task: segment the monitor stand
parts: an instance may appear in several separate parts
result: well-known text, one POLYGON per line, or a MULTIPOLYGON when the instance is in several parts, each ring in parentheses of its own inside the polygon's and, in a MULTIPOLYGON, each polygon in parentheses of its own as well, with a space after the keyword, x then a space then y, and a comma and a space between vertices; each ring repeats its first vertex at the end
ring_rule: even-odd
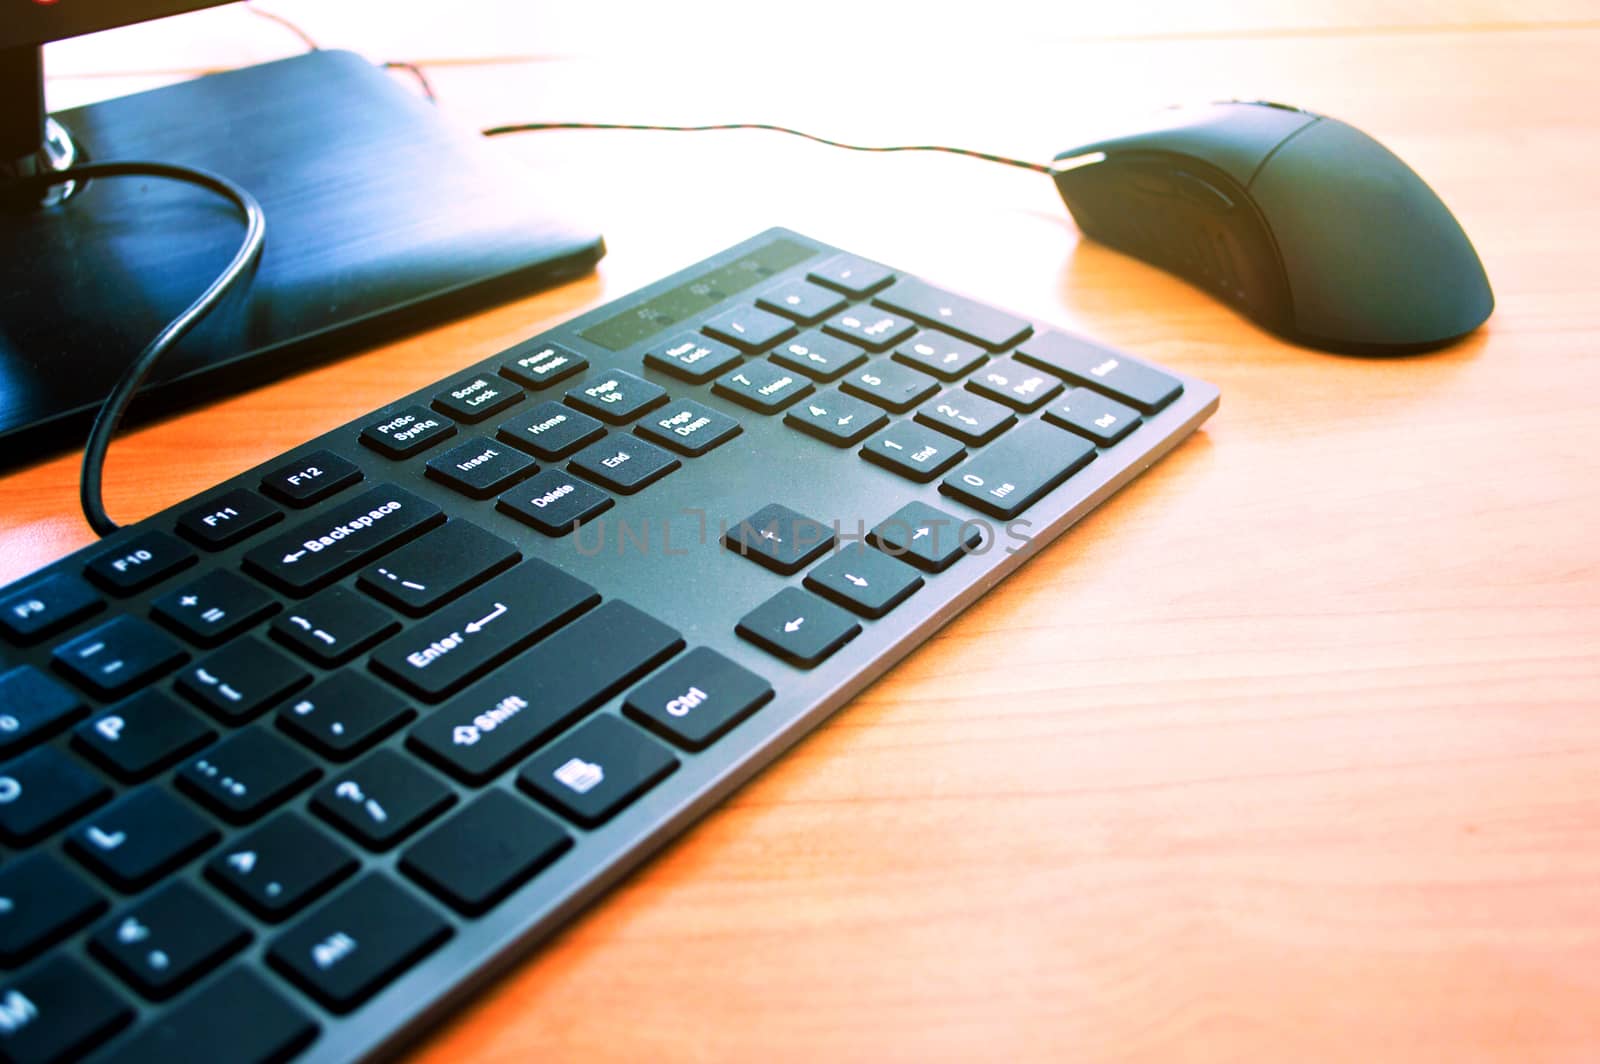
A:
MULTIPOLYGON (((590 270, 605 251, 601 238, 552 218, 536 179, 488 153, 481 137, 453 126, 435 108, 376 67, 349 52, 320 51, 59 113, 53 117, 73 138, 84 161, 157 161, 205 168, 235 180, 261 200, 268 221, 265 249, 255 275, 165 357, 131 411, 145 418, 245 387, 590 270)), ((243 230, 236 208, 205 190, 162 179, 110 178, 92 180, 55 205, 0 208, 0 468, 81 444, 93 412, 130 359, 211 283, 236 250, 243 230)))

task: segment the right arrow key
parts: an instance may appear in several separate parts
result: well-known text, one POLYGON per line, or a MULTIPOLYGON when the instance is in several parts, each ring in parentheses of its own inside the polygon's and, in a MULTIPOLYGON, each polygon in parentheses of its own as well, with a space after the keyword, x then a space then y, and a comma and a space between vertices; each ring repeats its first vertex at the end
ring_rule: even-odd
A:
POLYGON ((787 587, 741 618, 736 629, 740 636, 792 663, 807 668, 817 665, 860 633, 861 627, 849 613, 800 588, 787 587))

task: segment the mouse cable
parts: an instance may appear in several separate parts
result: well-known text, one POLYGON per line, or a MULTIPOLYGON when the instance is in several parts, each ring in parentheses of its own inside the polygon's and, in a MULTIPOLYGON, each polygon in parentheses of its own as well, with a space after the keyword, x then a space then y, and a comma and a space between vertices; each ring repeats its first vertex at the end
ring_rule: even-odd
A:
POLYGON ((100 406, 85 445, 80 477, 80 504, 86 520, 95 533, 103 538, 121 527, 105 512, 102 494, 103 469, 109 445, 133 397, 159 359, 209 313, 244 278, 260 257, 265 234, 265 215, 259 202, 246 190, 224 177, 199 169, 162 163, 128 161, 85 164, 58 171, 49 171, 6 183, 0 191, 5 197, 39 195, 52 186, 85 179, 136 176, 164 178, 203 187, 231 201, 246 217, 246 233, 231 262, 187 309, 170 321, 128 366, 100 406))

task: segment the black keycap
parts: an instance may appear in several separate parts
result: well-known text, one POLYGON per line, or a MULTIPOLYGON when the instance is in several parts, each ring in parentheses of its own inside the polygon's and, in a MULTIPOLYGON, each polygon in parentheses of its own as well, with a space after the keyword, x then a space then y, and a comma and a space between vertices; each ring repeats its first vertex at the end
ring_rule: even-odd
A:
POLYGON ((790 409, 785 417, 787 423, 814 437, 838 447, 851 446, 888 422, 887 415, 877 407, 835 389, 831 389, 812 397, 790 409))
POLYGON ((1031 334, 1033 328, 1025 320, 969 299, 936 288, 920 280, 905 277, 889 288, 874 295, 873 302, 994 350, 1006 348, 1031 334))
POLYGON ((786 318, 748 305, 728 311, 706 322, 701 329, 705 334, 749 353, 757 353, 795 334, 794 324, 786 318))
POLYGON ((786 587, 739 620, 736 630, 740 636, 796 665, 809 668, 821 662, 860 633, 860 626, 849 613, 809 592, 793 587, 786 587))
POLYGON ((938 391, 939 383, 936 379, 899 363, 879 360, 844 378, 841 386, 845 392, 865 399, 892 412, 899 413, 904 412, 938 391))
POLYGON ((228 1064, 280 1064, 309 1044, 317 1034, 317 1025, 250 968, 236 967, 177 1005, 159 1013, 131 1039, 119 1045, 112 1060, 120 1064, 155 1061, 165 1064, 213 1064, 219 1047, 225 1047, 228 1064))
POLYGON ((615 504, 611 496, 562 470, 545 470, 499 498, 496 507, 549 536, 560 536, 570 533, 580 524, 592 519, 615 504))
POLYGON ((236 640, 179 673, 176 686, 182 694, 224 723, 235 724, 248 720, 292 692, 310 682, 311 675, 292 659, 255 638, 236 640))
POLYGON ((546 460, 558 460, 601 438, 606 433, 603 423, 554 400, 546 400, 499 426, 499 438, 546 460))
POLYGON ((186 862, 216 841, 220 834, 205 818, 161 788, 153 785, 131 791, 72 831, 67 847, 93 871, 116 888, 129 892, 138 891, 186 862))
POLYGON ((453 382, 434 396, 433 405, 438 411, 459 422, 476 423, 510 407, 523 399, 525 392, 495 374, 477 374, 453 382))
POLYGON ((634 494, 682 465, 678 458, 645 441, 623 435, 611 435, 581 451, 572 458, 569 468, 620 494, 634 494))
POLYGON ((40 852, 31 854, 0 868, 0 966, 15 967, 83 925, 106 908, 105 899, 52 854, 40 852))
POLYGON ((535 757, 518 774, 519 785, 559 812, 583 826, 594 827, 606 821, 678 768, 678 760, 667 747, 617 716, 602 715, 584 723, 535 757))
POLYGON ((768 362, 755 361, 735 368, 716 380, 712 390, 760 413, 776 412, 795 400, 811 392, 813 387, 807 378, 768 362))
POLYGON ((812 324, 844 308, 848 302, 835 291, 801 280, 790 280, 760 295, 757 301, 757 306, 792 319, 802 324, 812 324))
POLYGON ((998 401, 1017 410, 1025 412, 1035 410, 1061 391, 1062 385, 1058 379, 1042 371, 1019 362, 1013 358, 1003 358, 995 361, 966 381, 966 388, 978 394, 998 401))
POLYGON ((1089 388, 1075 388, 1047 409, 1044 415, 1045 420, 1080 434, 1102 446, 1109 446, 1118 442, 1139 425, 1141 420, 1136 410, 1089 388))
POLYGON ((15 643, 30 644, 61 630, 104 607, 104 600, 84 581, 68 574, 56 574, 0 597, 0 627, 15 643))
POLYGON ((655 347, 644 356, 645 364, 692 383, 700 383, 742 360, 739 350, 695 334, 681 334, 655 347))
POLYGON ((274 638, 290 647, 315 664, 330 667, 346 661, 372 646, 399 626, 399 622, 392 614, 351 589, 336 585, 294 606, 272 623, 270 631, 274 638))
POLYGON ((385 416, 364 428, 360 436, 361 443, 389 458, 402 459, 421 452, 454 435, 457 430, 453 421, 420 405, 413 405, 385 416))
POLYGON ((177 528, 187 539, 208 550, 217 550, 238 542, 281 520, 283 512, 255 492, 244 489, 235 489, 212 498, 202 505, 187 510, 178 518, 177 528))
POLYGON ((33 666, 23 665, 0 675, 0 758, 10 757, 55 733, 85 712, 85 706, 76 694, 33 666))
POLYGON ((8 1064, 54 1064, 79 1059, 130 1021, 134 1011, 100 980, 68 956, 57 956, 35 969, 0 984, 0 1050, 8 1064))
POLYGON ((209 743, 217 734, 205 721, 158 690, 150 688, 104 710, 75 729, 74 743, 125 783, 142 781, 209 743))
POLYGON ((1095 457, 1094 444, 1076 435, 1040 421, 1029 421, 991 448, 987 448, 945 478, 939 490, 989 514, 1006 520, 1015 517, 1095 457))
POLYGON ((452 935, 448 924, 414 895, 382 874, 372 873, 354 883, 276 939, 266 954, 271 963, 330 1010, 341 1013, 350 1011, 452 935))
POLYGON ((834 288, 849 295, 858 297, 866 295, 890 283, 896 277, 890 270, 876 263, 848 254, 839 254, 819 265, 808 274, 809 279, 834 288))
POLYGON ((103 698, 116 697, 141 686, 176 667, 188 658, 187 652, 171 637, 141 618, 125 615, 116 617, 56 649, 52 655, 55 665, 88 690, 103 698))
POLYGON ((323 831, 295 813, 285 812, 222 848, 205 866, 206 876, 257 916, 275 922, 296 912, 357 870, 359 861, 323 831))
POLYGON ((971 445, 984 445, 1017 422, 1016 414, 1008 406, 953 387, 922 406, 915 415, 917 421, 971 445))
POLYGON ((389 749, 379 750, 320 787, 313 795, 311 809, 367 848, 378 851, 387 850, 456 802, 454 792, 418 762, 389 749))
POLYGON ((122 910, 91 936, 90 943, 95 953, 139 992, 156 1001, 168 998, 241 948, 251 937, 246 927, 189 884, 178 880, 140 899, 132 908, 122 910))
POLYGON ((86 573, 97 583, 116 594, 125 595, 148 587, 194 563, 198 556, 192 548, 175 537, 159 530, 149 530, 123 542, 116 548, 96 556, 86 567, 86 573))
POLYGON ((696 647, 628 694, 623 711, 631 718, 688 750, 704 749, 773 697, 773 688, 764 679, 709 648, 696 647))
POLYGON ((977 549, 983 541, 982 530, 975 524, 920 502, 912 502, 903 507, 873 529, 869 537, 872 543, 892 556, 906 561, 927 572, 942 572, 960 558, 977 549))
POLYGON ((946 471, 967 455, 966 449, 946 436, 911 421, 901 421, 874 435, 859 452, 864 459, 916 482, 927 482, 946 471))
POLYGON ((300 596, 328 584, 382 553, 444 521, 440 507, 396 486, 383 484, 333 508, 248 552, 245 557, 245 566, 278 588, 300 596))
POLYGON ((297 508, 304 507, 323 500, 359 482, 363 476, 360 468, 348 460, 328 450, 320 449, 303 455, 265 475, 261 482, 263 490, 272 497, 297 508))
POLYGON ((1182 384, 1178 379, 1123 354, 1062 333, 1046 332, 1032 339, 1016 354, 1019 359, 1048 370, 1075 383, 1088 385, 1105 392, 1147 414, 1156 412, 1182 393, 1182 384))
POLYGON ((373 744, 411 718, 415 713, 404 700, 366 674, 350 670, 337 672, 279 709, 277 720, 281 729, 325 756, 338 760, 347 760, 373 744))
POLYGON ((236 824, 249 823, 283 802, 321 775, 321 771, 308 756, 266 728, 260 726, 238 732, 188 762, 177 775, 178 786, 226 819, 236 824))
POLYGON ((614 370, 593 377, 567 392, 565 397, 568 404, 611 424, 624 424, 667 401, 667 393, 661 387, 622 370, 614 370))
POLYGON ((955 381, 987 360, 988 356, 984 349, 968 342, 944 335, 934 330, 923 330, 896 348, 893 358, 948 381, 955 381))
POLYGON ((101 781, 55 747, 47 745, 0 766, 0 838, 14 846, 29 843, 105 800, 110 791, 101 781))
POLYGON ((922 577, 910 565, 856 542, 809 571, 804 582, 806 587, 862 616, 874 619, 882 617, 923 585, 922 577))
POLYGON ((410 735, 410 744, 465 782, 482 784, 683 647, 683 639, 677 631, 621 600, 611 600, 531 649, 423 720, 410 735))
POLYGON ((503 490, 537 470, 537 465, 524 453, 506 443, 475 436, 468 438, 461 444, 431 459, 425 467, 428 476, 473 499, 485 499, 503 490))
POLYGON ((363 571, 359 579, 360 588, 414 616, 424 614, 517 562, 521 552, 511 543, 463 519, 456 519, 399 549, 363 571))
POLYGON ((558 344, 530 341, 513 349, 511 356, 501 364, 501 374, 532 389, 543 389, 586 368, 588 363, 582 356, 558 344))
POLYGON ((256 585, 226 570, 215 570, 185 584, 155 600, 152 611, 156 619, 199 645, 212 646, 252 626, 262 619, 278 611, 280 604, 256 585))
POLYGON ((400 868, 449 905, 469 916, 483 913, 570 848, 572 840, 560 826, 505 790, 491 790, 424 835, 401 856, 400 868))
POLYGON ((653 412, 634 427, 636 434, 687 456, 699 456, 739 434, 742 428, 736 419, 691 400, 676 400, 653 412))
POLYGON ((824 328, 827 332, 876 352, 885 351, 909 337, 915 330, 915 325, 907 318, 870 306, 851 307, 835 315, 825 323, 824 328))
POLYGON ((436 701, 545 634, 594 606, 600 597, 593 587, 538 559, 529 559, 438 613, 385 643, 372 656, 373 667, 406 689, 429 701, 436 701))
POLYGON ((770 356, 773 362, 799 371, 816 380, 830 382, 867 359, 867 353, 859 346, 817 330, 810 330, 776 348, 770 356))
POLYGON ((833 544, 835 536, 831 526, 777 503, 771 503, 727 530, 722 541, 727 548, 783 575, 792 574, 826 553, 833 544))

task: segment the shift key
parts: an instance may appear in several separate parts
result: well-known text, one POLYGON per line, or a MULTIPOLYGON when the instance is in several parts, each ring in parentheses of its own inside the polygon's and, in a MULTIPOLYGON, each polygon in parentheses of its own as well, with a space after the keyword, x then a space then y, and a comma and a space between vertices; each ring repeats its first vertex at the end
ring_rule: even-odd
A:
POLYGON ((539 638, 594 606, 601 598, 593 587, 538 559, 529 559, 428 619, 418 623, 383 644, 372 654, 373 669, 427 702, 439 700, 539 638))
POLYGON ((384 484, 295 527, 245 554, 245 567, 290 594, 302 595, 334 581, 380 553, 444 521, 440 507, 396 486, 384 484))

